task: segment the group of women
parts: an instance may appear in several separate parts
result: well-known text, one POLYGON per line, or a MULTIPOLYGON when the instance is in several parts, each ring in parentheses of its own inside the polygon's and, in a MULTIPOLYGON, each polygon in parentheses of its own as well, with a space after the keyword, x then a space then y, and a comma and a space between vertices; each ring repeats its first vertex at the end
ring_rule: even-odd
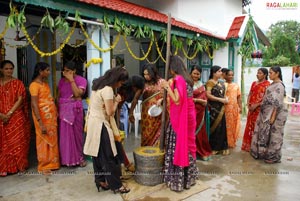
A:
MULTIPOLYGON (((196 164, 196 145, 195 140, 196 118, 195 107, 193 97, 193 81, 187 71, 183 61, 177 56, 170 57, 170 71, 172 78, 168 81, 159 78, 156 69, 152 66, 148 65, 144 67, 143 74, 146 82, 143 91, 137 90, 133 99, 132 105, 142 93, 143 103, 143 112, 147 108, 154 104, 161 104, 162 100, 162 93, 164 89, 167 91, 170 101, 169 105, 170 119, 168 123, 166 134, 166 152, 164 170, 164 180, 172 191, 182 191, 195 185, 198 174, 198 170, 196 164)), ((122 155, 119 151, 120 134, 117 128, 114 116, 117 111, 118 106, 122 99, 120 95, 115 93, 128 79, 128 73, 126 69, 122 67, 117 67, 109 70, 101 77, 97 79, 93 82, 92 91, 89 108, 87 116, 87 135, 83 153, 93 156, 93 164, 95 175, 95 184, 98 190, 112 190, 116 193, 127 193, 131 190, 122 184, 121 177, 121 168, 120 166, 122 155)), ((160 119, 142 117, 142 145, 155 146, 159 146, 160 119), (149 125, 153 126, 151 130, 147 129, 149 125)))
MULTIPOLYGON (((32 116, 35 128, 36 138, 35 136, 38 165, 38 172, 45 174, 51 174, 52 170, 60 169, 60 165, 73 166, 77 165, 84 166, 86 165, 83 155, 83 112, 81 98, 85 91, 87 82, 83 77, 76 75, 75 63, 69 61, 64 65, 63 76, 59 83, 58 90, 59 90, 58 103, 59 110, 57 111, 54 98, 52 97, 50 88, 48 84, 48 77, 50 74, 50 66, 44 62, 38 62, 35 66, 31 84, 29 88, 31 99, 32 116), (59 123, 57 119, 59 111, 59 123), (58 124, 59 126, 59 136, 58 133, 58 124)), ((24 84, 19 80, 13 77, 14 64, 8 60, 4 60, 1 64, 1 77, 0 92, 1 96, 0 105, 0 130, 1 134, 0 139, 0 172, 2 177, 11 173, 24 172, 28 167, 28 154, 30 138, 30 120, 28 98, 24 84)))
MULTIPOLYGON (((143 72, 144 82, 141 89, 136 89, 129 114, 130 121, 134 120, 132 113, 136 103, 141 95, 143 100, 141 124, 141 146, 159 146, 160 142, 161 122, 159 117, 151 117, 146 113, 153 104, 161 105, 164 89, 168 95, 168 119, 166 127, 164 173, 164 181, 173 191, 182 191, 195 185, 198 174, 196 163, 197 156, 204 160, 209 160, 212 154, 229 155, 229 148, 234 148, 239 137, 241 105, 241 93, 238 85, 233 83, 233 71, 229 70, 224 71, 226 82, 221 81, 222 69, 218 66, 212 66, 209 79, 204 87, 200 80, 201 74, 201 68, 193 66, 189 74, 183 60, 178 56, 171 56, 169 70, 171 78, 167 81, 159 77, 155 66, 149 64, 144 67, 143 72)), ((54 169, 58 169, 61 165, 72 166, 76 165, 85 166, 83 153, 92 156, 95 178, 95 184, 98 190, 111 190, 115 193, 127 193, 131 190, 123 184, 121 178, 121 162, 124 156, 124 151, 120 145, 121 138, 115 117, 118 108, 124 99, 117 91, 129 78, 127 70, 123 67, 116 67, 106 71, 104 75, 93 81, 90 103, 86 119, 87 133, 84 148, 82 135, 83 115, 81 99, 86 89, 86 80, 76 74, 74 63, 69 62, 64 66, 63 77, 58 84, 59 128, 59 144, 57 129, 57 110, 46 79, 50 73, 50 68, 48 64, 42 62, 36 64, 33 78, 30 87, 32 114, 36 131, 36 143, 38 159, 38 171, 48 173, 54 169)), ((284 88, 280 67, 272 67, 269 72, 272 85, 267 80, 268 71, 263 68, 259 69, 257 75, 258 80, 252 84, 247 104, 249 110, 243 142, 242 149, 250 152, 255 159, 263 159, 268 163, 280 162, 283 130, 287 114, 283 104, 284 88)), ((9 60, 1 63, 1 97, 6 97, 0 101, 0 130, 2 134, 0 140, 0 171, 1 175, 23 171, 28 167, 27 158, 30 132, 27 126, 28 114, 26 91, 22 82, 12 77, 14 65, 9 60)))

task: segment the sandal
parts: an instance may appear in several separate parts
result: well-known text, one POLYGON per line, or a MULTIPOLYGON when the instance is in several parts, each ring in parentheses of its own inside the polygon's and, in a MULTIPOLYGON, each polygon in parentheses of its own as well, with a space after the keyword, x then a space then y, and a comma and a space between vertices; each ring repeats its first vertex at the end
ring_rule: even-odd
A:
POLYGON ((127 187, 123 186, 118 189, 113 190, 114 194, 118 193, 123 194, 130 192, 130 189, 126 188, 127 187))
POLYGON ((126 166, 126 171, 128 171, 134 173, 135 171, 135 167, 133 163, 128 163, 130 164, 126 166))
POLYGON ((229 149, 224 150, 222 151, 222 155, 229 155, 230 153, 229 149))
POLYGON ((100 188, 105 191, 110 189, 109 184, 106 182, 98 182, 100 183, 96 183, 96 186, 98 190, 98 192, 100 192, 100 188))
POLYGON ((281 163, 280 159, 279 161, 274 161, 266 159, 263 161, 268 164, 281 163))
POLYGON ((218 151, 217 151, 213 150, 212 153, 212 155, 216 155, 220 152, 218 151))
POLYGON ((87 164, 87 162, 85 161, 81 161, 79 165, 81 167, 85 167, 87 164))
POLYGON ((43 170, 42 173, 43 175, 47 176, 52 174, 52 171, 50 170, 43 170))

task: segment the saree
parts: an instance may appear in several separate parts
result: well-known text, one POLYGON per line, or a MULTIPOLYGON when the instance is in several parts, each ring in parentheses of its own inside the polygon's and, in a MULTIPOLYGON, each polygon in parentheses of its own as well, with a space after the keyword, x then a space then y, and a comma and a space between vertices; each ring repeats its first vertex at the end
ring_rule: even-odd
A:
MULTIPOLYGON (((83 148, 83 126, 84 122, 83 115, 83 109, 82 100, 76 100, 72 98, 73 94, 70 82, 66 82, 64 78, 59 81, 58 88, 60 96, 59 99, 59 139, 60 159, 62 165, 71 166, 79 165, 80 163, 84 161, 83 148)), ((79 76, 75 76, 74 80, 78 88, 82 89, 84 91, 86 90, 87 82, 83 77, 79 76)))
POLYGON ((141 146, 159 146, 160 142, 159 143, 160 138, 161 128, 161 115, 154 117, 149 116, 148 111, 149 108, 157 103, 157 101, 163 97, 163 89, 161 85, 163 79, 159 79, 157 84, 156 85, 152 85, 146 84, 143 93, 143 97, 141 116, 141 146))
POLYGON ((25 87, 21 81, 17 79, 13 79, 4 85, 0 85, 0 113, 7 114, 14 105, 20 96, 22 97, 22 103, 20 107, 16 109, 7 123, 5 123, 0 119, 0 176, 5 176, 9 173, 16 173, 19 171, 23 171, 28 168, 28 157, 30 138, 30 125, 29 116, 28 105, 25 87))
MULTIPOLYGON (((223 103, 216 101, 214 101, 208 100, 208 105, 210 112, 210 124, 211 122, 210 133, 209 142, 212 150, 215 151, 219 151, 228 149, 227 138, 226 125, 226 121, 224 112, 225 108, 223 103)), ((206 82, 206 87, 207 91, 211 91, 211 94, 216 97, 224 98, 225 96, 226 91, 225 84, 220 82, 214 83, 212 80, 208 80, 207 84, 206 82)))
POLYGON ((235 83, 228 83, 226 93, 227 98, 228 96, 228 102, 229 103, 225 104, 225 108, 226 128, 228 147, 232 148, 236 147, 236 143, 240 135, 240 131, 241 123, 238 100, 239 99, 237 98, 241 96, 241 92, 239 86, 235 83))
MULTIPOLYGON (((260 106, 253 111, 248 111, 247 120, 243 137, 243 140, 241 149, 245 151, 250 151, 251 143, 256 121, 260 110, 260 106)), ((267 87, 270 85, 269 81, 266 80, 260 83, 256 82, 256 81, 252 83, 250 90, 248 101, 248 103, 249 105, 254 104, 261 103, 267 87)))
POLYGON ((51 95, 50 86, 46 83, 41 84, 36 82, 32 82, 29 88, 31 96, 38 96, 38 105, 39 111, 41 118, 41 120, 46 128, 48 134, 42 134, 41 128, 33 111, 32 112, 35 127, 36 137, 36 144, 38 163, 38 171, 42 172, 46 170, 50 170, 59 169, 60 165, 59 156, 58 144, 57 125, 57 113, 56 108, 53 97, 51 95))
MULTIPOLYGON (((206 115, 206 107, 201 104, 197 102, 195 103, 196 117, 196 133, 195 131, 196 137, 196 144, 197 154, 202 158, 208 157, 210 156, 212 152, 211 148, 209 144, 208 137, 206 130, 206 127, 207 123, 205 115, 206 115)), ((198 81, 198 83, 194 84, 193 91, 193 97, 197 99, 200 99, 207 100, 206 91, 204 86, 201 81, 198 81)))
POLYGON ((284 85, 280 82, 272 83, 266 90, 266 91, 262 101, 261 107, 256 123, 251 144, 251 148, 250 153, 254 159, 263 159, 274 162, 280 162, 282 154, 281 155, 281 150, 283 142, 284 128, 287 118, 288 112, 284 103, 284 96, 285 90, 284 85), (274 108, 276 111, 276 117, 274 122, 270 125, 270 119, 274 108))
POLYGON ((183 77, 177 75, 174 80, 171 86, 172 90, 174 90, 175 86, 178 91, 179 97, 179 104, 175 104, 170 98, 170 120, 166 132, 166 150, 164 166, 164 181, 171 190, 178 191, 182 191, 189 188, 195 184, 197 178, 199 173, 196 164, 196 155, 195 132, 196 121, 195 110, 195 106, 193 100, 193 91, 192 87, 187 84, 183 77))

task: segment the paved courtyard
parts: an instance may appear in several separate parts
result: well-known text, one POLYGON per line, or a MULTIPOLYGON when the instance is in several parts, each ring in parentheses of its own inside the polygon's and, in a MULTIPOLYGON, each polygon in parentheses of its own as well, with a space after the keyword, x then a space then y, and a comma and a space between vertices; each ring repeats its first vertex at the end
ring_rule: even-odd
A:
MULTIPOLYGON (((238 142, 238 146, 227 156, 214 155, 211 161, 197 161, 201 173, 200 180, 207 184, 210 188, 186 199, 186 201, 233 201, 237 200, 250 201, 260 200, 269 201, 283 201, 300 200, 299 179, 300 181, 300 116, 289 116, 285 127, 285 131, 282 162, 277 164, 266 164, 262 161, 254 160, 248 153, 240 151, 241 143, 241 138, 238 142)), ((27 174, 20 174, 10 175, 6 177, 0 177, 0 200, 16 201, 20 200, 25 201, 51 201, 53 200, 72 201, 110 200, 119 201, 123 200, 121 196, 110 191, 103 191, 98 193, 93 183, 92 164, 90 161, 86 167, 82 168, 71 168, 63 167, 50 176, 44 176, 36 173, 36 167, 37 163, 35 157, 34 144, 31 150, 30 158, 31 164, 27 174)), ((140 143, 140 138, 135 138, 132 132, 126 140, 125 148, 132 162, 132 152, 140 143)), ((242 132, 244 129, 245 123, 245 119, 242 119, 242 132)))

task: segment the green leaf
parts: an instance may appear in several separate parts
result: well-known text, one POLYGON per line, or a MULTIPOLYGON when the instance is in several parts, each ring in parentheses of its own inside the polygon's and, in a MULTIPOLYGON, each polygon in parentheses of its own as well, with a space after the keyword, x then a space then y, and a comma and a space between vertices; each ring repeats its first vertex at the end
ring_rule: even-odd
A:
POLYGON ((164 42, 168 41, 167 40, 167 30, 163 29, 165 30, 162 30, 160 36, 160 40, 162 40, 164 42))
POLYGON ((77 9, 75 12, 75 20, 82 25, 83 23, 80 16, 80 13, 77 9))

